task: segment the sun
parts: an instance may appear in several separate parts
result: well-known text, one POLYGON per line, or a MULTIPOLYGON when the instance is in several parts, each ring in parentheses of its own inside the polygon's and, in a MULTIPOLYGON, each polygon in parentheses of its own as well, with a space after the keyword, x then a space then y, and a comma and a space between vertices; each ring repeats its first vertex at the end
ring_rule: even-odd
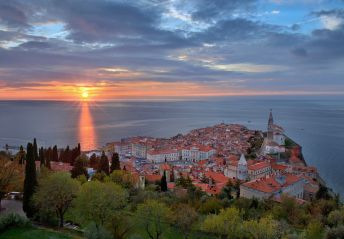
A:
POLYGON ((81 96, 82 96, 83 99, 87 99, 89 97, 89 93, 87 91, 83 91, 81 96))

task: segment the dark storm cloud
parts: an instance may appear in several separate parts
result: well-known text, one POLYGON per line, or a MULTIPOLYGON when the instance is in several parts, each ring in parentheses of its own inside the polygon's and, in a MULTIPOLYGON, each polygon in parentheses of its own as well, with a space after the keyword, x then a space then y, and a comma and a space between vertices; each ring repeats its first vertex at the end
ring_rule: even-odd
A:
POLYGON ((51 43, 47 42, 39 41, 30 41, 23 43, 18 46, 18 48, 25 49, 31 49, 38 50, 49 49, 54 47, 51 43))
POLYGON ((17 28, 28 27, 27 18, 24 11, 23 6, 22 4, 15 0, 10 0, 12 1, 1 1, 0 4, 0 23, 4 24, 9 27, 13 28, 17 28))
POLYGON ((241 18, 233 19, 221 20, 215 25, 211 27, 205 31, 195 35, 195 39, 197 39, 209 42, 216 41, 240 41, 245 40, 249 41, 266 36, 268 32, 276 29, 276 27, 266 24, 264 24, 241 18))
POLYGON ((307 37, 303 42, 299 42, 299 47, 291 51, 297 56, 303 57, 307 55, 310 58, 307 60, 314 62, 323 62, 332 63, 333 61, 344 60, 344 25, 342 25, 336 29, 332 30, 326 29, 318 29, 313 31, 311 36, 307 37))
POLYGON ((98 1, 83 0, 76 0, 72 1, 53 1, 47 6, 50 13, 58 19, 62 20, 66 25, 66 29, 70 32, 68 38, 78 42, 112 43, 116 44, 132 40, 141 41, 160 42, 172 44, 186 44, 185 39, 173 32, 159 29, 157 27, 160 17, 160 13, 155 9, 147 7, 143 8, 128 2, 98 1))

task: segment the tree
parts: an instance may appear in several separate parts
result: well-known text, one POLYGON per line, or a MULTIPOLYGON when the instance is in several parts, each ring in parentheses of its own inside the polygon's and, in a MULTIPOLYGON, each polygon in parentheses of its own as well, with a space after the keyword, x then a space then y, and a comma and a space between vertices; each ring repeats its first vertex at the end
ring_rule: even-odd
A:
POLYGON ((105 156, 105 152, 103 151, 99 162, 98 169, 97 171, 99 172, 103 172, 107 175, 109 175, 109 161, 106 155, 105 156))
POLYGON ((132 218, 125 213, 123 212, 117 212, 115 213, 114 213, 111 219, 112 220, 109 220, 106 226, 107 230, 112 234, 114 238, 118 239, 122 239, 127 238, 127 236, 134 225, 132 218))
POLYGON ((58 160, 58 153, 57 146, 55 145, 52 150, 53 150, 52 155, 52 159, 51 160, 55 162, 59 161, 58 160))
POLYGON ((23 146, 20 146, 20 149, 18 153, 17 154, 17 158, 20 165, 21 163, 21 165, 25 163, 25 160, 26 154, 23 148, 23 146))
POLYGON ((319 188, 316 194, 316 199, 323 199, 328 200, 332 198, 328 191, 328 188, 325 186, 321 184, 320 184, 319 188))
POLYGON ((87 239, 111 239, 113 238, 109 231, 107 231, 104 227, 96 225, 95 223, 90 223, 85 229, 84 233, 84 237, 87 239))
POLYGON ((37 161, 39 160, 38 153, 38 148, 36 140, 36 138, 34 138, 33 146, 34 156, 34 160, 37 161))
POLYGON ((120 167, 119 155, 118 153, 114 153, 112 156, 111 161, 111 165, 110 170, 111 174, 114 170, 118 170, 122 169, 120 167))
POLYGON ((272 239, 279 238, 278 223, 274 220, 273 220, 271 216, 267 216, 269 217, 265 217, 258 220, 253 220, 245 221, 243 224, 243 230, 246 236, 245 238, 264 239, 272 239))
POLYGON ((344 226, 344 208, 336 210, 330 212, 328 215, 327 219, 327 223, 332 227, 337 226, 341 224, 343 224, 344 226))
POLYGON ((165 170, 161 179, 160 185, 161 189, 162 192, 166 192, 168 190, 166 177, 166 173, 165 170))
POLYGON ((214 214, 208 215, 201 226, 202 230, 219 236, 220 237, 235 239, 236 238, 241 238, 241 237, 243 233, 241 226, 242 222, 242 217, 239 210, 235 208, 231 207, 231 208, 222 209, 218 215, 214 214))
POLYGON ((43 166, 45 166, 45 156, 43 147, 42 146, 39 150, 39 158, 41 168, 43 166))
POLYGON ((202 203, 200 208, 199 211, 204 214, 214 213, 218 213, 222 207, 222 201, 217 198, 213 197, 211 197, 206 200, 206 201, 202 203))
POLYGON ((81 221, 81 223, 87 224, 93 221, 96 225, 100 226, 104 226, 106 222, 110 220, 115 212, 123 208, 127 201, 127 194, 125 190, 120 186, 112 182, 108 182, 104 183, 97 181, 92 181, 83 184, 79 193, 75 201, 75 210, 81 221))
POLYGON ((49 169, 51 169, 52 151, 51 147, 49 147, 49 148, 45 150, 45 166, 49 169))
POLYGON ((182 176, 178 178, 175 183, 177 187, 178 186, 188 189, 186 188, 188 188, 193 186, 192 181, 190 178, 190 177, 185 178, 182 176))
POLYGON ((22 184, 22 180, 20 183, 21 175, 21 168, 19 164, 18 165, 16 161, 12 161, 8 158, 2 155, 0 155, 0 212, 1 210, 1 201, 5 195, 7 193, 17 186, 18 185, 22 184))
POLYGON ((85 155, 81 155, 75 160, 74 165, 71 171, 71 176, 72 178, 76 178, 81 175, 85 175, 86 178, 88 178, 88 174, 87 170, 85 166, 87 164, 87 160, 85 155))
POLYGON ((323 228, 320 222, 319 221, 315 221, 310 223, 309 223, 305 231, 304 232, 304 238, 307 239, 322 239, 323 237, 323 228))
POLYGON ((328 239, 340 239, 344 238, 344 225, 340 225, 337 227, 332 228, 327 231, 326 236, 325 238, 328 239))
POLYGON ((133 177, 129 172, 122 170, 114 170, 110 175, 110 179, 115 183, 120 185, 124 188, 131 188, 133 187, 135 182, 133 177))
POLYGON ((299 217, 298 218, 299 212, 299 208, 295 199, 290 197, 286 195, 282 195, 280 204, 276 204, 274 208, 273 209, 274 216, 279 219, 283 219, 287 221, 289 223, 296 223, 296 221, 299 217))
POLYGON ((71 157, 70 148, 68 144, 64 152, 64 154, 63 160, 64 160, 63 162, 67 163, 71 163, 71 157))
POLYGON ((240 196, 240 180, 236 180, 234 186, 235 191, 236 189, 236 198, 239 198, 240 196))
POLYGON ((98 167, 99 161, 95 153, 93 153, 90 158, 89 163, 91 168, 97 169, 98 167))
POLYGON ((173 213, 174 225, 184 234, 184 238, 187 239, 192 231, 193 227, 197 221, 198 217, 198 215, 194 208, 190 206, 187 204, 178 204, 176 208, 173 211, 175 212, 173 213))
POLYGON ((229 200, 232 200, 233 199, 232 192, 233 184, 231 180, 228 180, 227 184, 223 188, 221 191, 220 195, 218 196, 222 199, 226 199, 225 198, 229 200))
POLYGON ((33 206, 31 202, 32 197, 35 191, 35 187, 37 186, 36 169, 34 151, 32 143, 28 143, 27 148, 26 162, 25 171, 24 187, 23 200, 23 209, 26 214, 28 218, 32 218, 35 212, 35 208, 33 206))
POLYGON ((170 217, 171 213, 171 210, 164 204, 155 200, 148 200, 142 204, 139 204, 137 209, 136 216, 139 221, 144 227, 150 239, 157 239, 161 238, 163 233, 166 228, 167 222, 170 217))
POLYGON ((71 179, 69 173, 60 172, 56 172, 51 174, 47 177, 41 180, 33 197, 33 201, 36 207, 39 208, 39 211, 47 212, 51 211, 55 213, 59 220, 59 226, 63 228, 64 220, 64 216, 68 209, 70 208, 72 201, 76 196, 79 190, 80 186, 79 182, 77 180, 71 179))

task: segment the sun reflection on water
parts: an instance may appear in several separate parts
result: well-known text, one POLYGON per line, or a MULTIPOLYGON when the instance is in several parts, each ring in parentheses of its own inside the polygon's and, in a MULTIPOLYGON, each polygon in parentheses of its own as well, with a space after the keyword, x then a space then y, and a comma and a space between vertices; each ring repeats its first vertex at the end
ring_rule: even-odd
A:
POLYGON ((79 120, 79 141, 81 145, 82 150, 84 151, 94 149, 96 149, 97 145, 97 137, 90 108, 90 103, 88 102, 82 102, 81 104, 81 108, 79 120))

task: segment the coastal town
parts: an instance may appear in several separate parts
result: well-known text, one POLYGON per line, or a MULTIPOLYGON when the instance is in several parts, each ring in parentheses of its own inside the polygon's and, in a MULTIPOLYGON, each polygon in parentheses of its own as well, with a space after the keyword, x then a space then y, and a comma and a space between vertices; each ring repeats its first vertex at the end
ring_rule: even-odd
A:
MULTIPOLYGON (((232 193, 244 198, 271 199, 279 201, 283 193, 295 198, 301 203, 312 200, 319 189, 320 183, 324 184, 315 167, 307 165, 302 155, 302 147, 286 136, 283 128, 274 123, 272 111, 270 111, 267 124, 267 131, 252 130, 242 125, 222 123, 209 127, 192 130, 185 135, 179 134, 170 138, 158 138, 139 136, 122 139, 118 141, 110 142, 101 148, 83 152, 88 161, 92 158, 99 159, 104 153, 108 159, 117 153, 120 163, 120 168, 130 173, 137 188, 145 189, 145 185, 159 183, 162 177, 166 176, 168 190, 177 192, 184 190, 175 183, 182 178, 190 180, 195 187, 203 191, 210 196, 217 196, 228 183, 239 186, 232 193)), ((49 167, 54 171, 70 172, 73 168, 73 163, 60 159, 63 153, 59 149, 55 158, 51 160, 49 167)), ((86 170, 90 180, 96 174, 98 166, 89 162, 86 170)), ((39 172, 41 165, 40 161, 36 161, 36 167, 39 172)))
MULTIPOLYGON (((175 183, 181 177, 190 179, 193 185, 210 195, 218 195, 230 180, 232 184, 240 184, 240 197, 263 199, 271 198, 278 201, 282 194, 287 194, 297 199, 300 203, 314 198, 316 193, 319 189, 320 178, 315 167, 307 165, 302 156, 302 147, 286 136, 283 128, 274 123, 273 115, 270 111, 267 126, 267 131, 263 132, 249 129, 244 126, 236 124, 220 124, 209 127, 193 130, 185 135, 179 134, 170 138, 156 138, 140 136, 122 139, 118 141, 108 143, 99 150, 94 150, 86 152, 89 159, 93 155, 100 157, 103 151, 110 158, 115 152, 119 155, 121 168, 131 173, 137 181, 137 186, 144 189, 146 183, 160 182, 162 176, 166 175, 168 190, 174 191, 181 190, 175 183)), ((88 168, 90 176, 97 171, 96 169, 88 168)))

